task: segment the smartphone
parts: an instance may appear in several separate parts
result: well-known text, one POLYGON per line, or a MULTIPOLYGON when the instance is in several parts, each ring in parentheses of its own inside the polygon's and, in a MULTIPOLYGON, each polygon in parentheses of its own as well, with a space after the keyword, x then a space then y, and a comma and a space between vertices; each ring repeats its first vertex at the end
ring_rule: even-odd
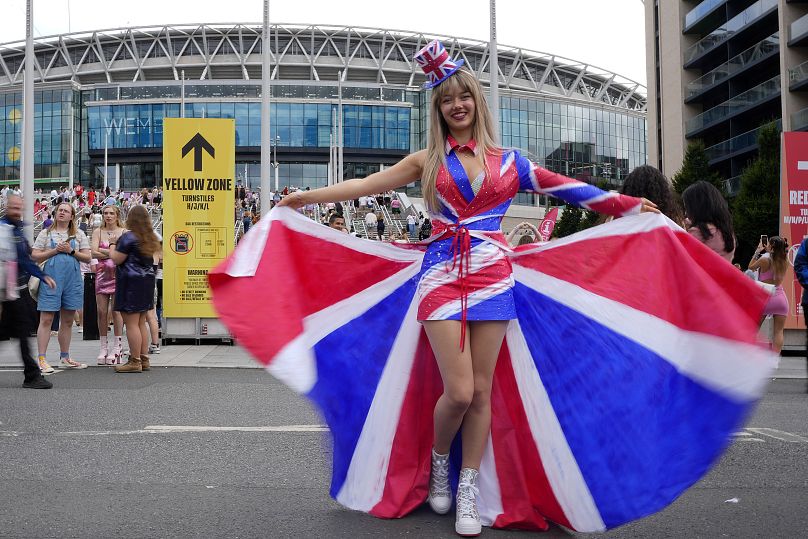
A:
POLYGON ((767 245, 768 241, 768 236, 766 235, 761 235, 760 239, 761 245, 765 247, 767 245))

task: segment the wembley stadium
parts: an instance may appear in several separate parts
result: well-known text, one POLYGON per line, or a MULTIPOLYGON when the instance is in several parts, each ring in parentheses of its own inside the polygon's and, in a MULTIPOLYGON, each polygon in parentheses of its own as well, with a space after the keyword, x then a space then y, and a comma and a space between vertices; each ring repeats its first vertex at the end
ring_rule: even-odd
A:
MULTIPOLYGON (((260 118, 262 47, 260 24, 200 24, 111 29, 43 37, 35 39, 35 181, 38 186, 73 182, 100 187, 106 177, 111 188, 128 189, 155 186, 161 176, 163 118, 180 117, 183 104, 186 117, 234 118, 236 122, 236 176, 252 186, 260 184, 260 118)), ((429 41, 438 37, 454 57, 464 59, 486 87, 489 82, 488 42, 461 38, 383 29, 308 25, 273 25, 271 31, 272 86, 271 137, 280 185, 325 186, 340 89, 342 94, 344 177, 362 177, 396 161, 409 152, 425 147, 429 91, 422 88, 423 74, 411 57, 429 41)), ((559 56, 502 45, 498 49, 501 140, 504 146, 518 148, 549 169, 590 182, 606 181, 615 187, 630 170, 646 161, 646 88, 619 75, 559 56)), ((19 183, 24 42, 0 44, 0 181, 6 185, 19 183)), ((418 185, 412 185, 409 193, 418 196, 418 185)), ((526 194, 516 202, 531 203, 526 194)))

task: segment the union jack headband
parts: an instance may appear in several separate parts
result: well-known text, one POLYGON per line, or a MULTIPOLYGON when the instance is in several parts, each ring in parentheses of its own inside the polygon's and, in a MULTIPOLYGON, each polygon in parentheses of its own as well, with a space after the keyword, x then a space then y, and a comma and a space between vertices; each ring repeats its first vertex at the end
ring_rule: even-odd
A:
POLYGON ((455 60, 451 58, 442 43, 438 40, 434 40, 415 54, 414 59, 425 73, 427 80, 423 88, 433 88, 440 84, 457 71, 464 63, 463 59, 455 60))

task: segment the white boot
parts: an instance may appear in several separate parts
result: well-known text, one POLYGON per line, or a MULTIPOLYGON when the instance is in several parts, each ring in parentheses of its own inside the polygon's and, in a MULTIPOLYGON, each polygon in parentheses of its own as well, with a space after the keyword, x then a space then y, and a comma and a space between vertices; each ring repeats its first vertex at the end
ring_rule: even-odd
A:
POLYGON ((115 343, 114 347, 109 352, 106 359, 106 364, 111 365, 120 364, 122 361, 122 336, 115 336, 115 343))
POLYGON ((433 511, 442 515, 447 513, 450 509, 452 501, 452 495, 448 480, 449 466, 449 454, 443 455, 436 453, 433 447, 431 454, 431 471, 429 487, 428 502, 433 511))
POLYGON ((478 536, 481 532, 481 522, 477 506, 477 497, 479 493, 477 486, 477 479, 479 472, 471 468, 463 468, 460 473, 457 495, 456 522, 455 528, 457 533, 462 536, 478 536))
POLYGON ((97 358, 97 365, 106 365, 106 360, 108 353, 108 336, 100 336, 100 351, 97 358))

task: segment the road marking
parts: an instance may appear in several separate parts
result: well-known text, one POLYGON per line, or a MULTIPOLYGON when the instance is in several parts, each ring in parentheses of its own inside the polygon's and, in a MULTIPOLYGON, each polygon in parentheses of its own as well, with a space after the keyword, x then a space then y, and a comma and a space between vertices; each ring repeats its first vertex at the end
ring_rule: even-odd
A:
POLYGON ((311 433, 328 431, 328 427, 323 425, 301 425, 240 427, 236 426, 223 427, 209 426, 179 426, 157 425, 155 426, 147 426, 142 429, 126 430, 92 431, 35 432, 13 431, 0 431, 0 437, 15 437, 23 435, 78 436, 108 436, 123 435, 156 434, 197 433, 210 432, 266 432, 289 433, 311 433))
POLYGON ((746 430, 750 431, 756 434, 776 439, 787 442, 800 443, 808 443, 808 438, 791 433, 769 428, 747 428, 746 430))
POLYGON ((328 427, 324 425, 299 425, 277 426, 265 426, 245 427, 231 426, 227 427, 205 426, 179 426, 158 425, 144 427, 145 431, 166 432, 229 432, 233 431, 238 432, 319 432, 328 431, 328 427))

